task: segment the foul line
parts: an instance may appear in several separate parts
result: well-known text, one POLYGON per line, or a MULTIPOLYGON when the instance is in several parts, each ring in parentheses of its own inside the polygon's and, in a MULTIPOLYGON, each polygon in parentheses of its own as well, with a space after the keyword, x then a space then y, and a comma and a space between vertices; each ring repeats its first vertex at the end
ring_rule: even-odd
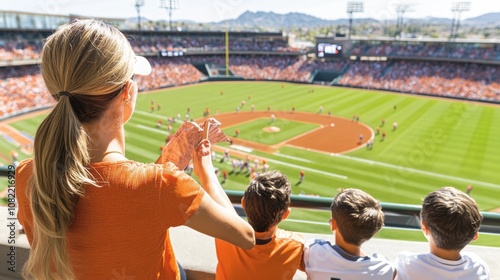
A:
POLYGON ((334 156, 346 159, 360 162, 371 165, 377 165, 386 167, 399 170, 402 170, 415 173, 442 178, 460 181, 467 183, 471 183, 483 185, 488 186, 494 188, 500 188, 500 185, 474 180, 459 177, 448 175, 441 174, 428 171, 425 171, 407 167, 390 164, 376 161, 353 157, 345 155, 337 154, 331 154, 334 156))
POLYGON ((168 133, 169 132, 165 131, 162 130, 149 127, 139 124, 138 124, 135 126, 141 129, 148 130, 152 132, 158 133, 163 135, 167 135, 168 133))
MULTIPOLYGON (((153 113, 142 111, 137 110, 133 113, 135 114, 136 113, 144 115, 156 117, 160 119, 167 120, 168 120, 169 117, 153 113)), ((183 123, 183 121, 178 119, 174 117, 172 117, 174 121, 174 122, 179 123, 183 123)))
POLYGON ((349 178, 346 176, 337 174, 319 170, 306 167, 289 163, 288 162, 284 162, 277 160, 272 159, 268 159, 269 162, 277 163, 278 164, 292 167, 305 170, 312 172, 321 174, 325 175, 342 179, 346 180, 349 178))
POLYGON ((283 154, 277 153, 274 154, 274 155, 282 157, 291 159, 304 162, 310 163, 311 161, 312 160, 308 160, 301 158, 296 157, 283 154))
POLYGON ((238 145, 230 145, 231 148, 247 153, 251 153, 252 151, 252 149, 244 146, 238 145))

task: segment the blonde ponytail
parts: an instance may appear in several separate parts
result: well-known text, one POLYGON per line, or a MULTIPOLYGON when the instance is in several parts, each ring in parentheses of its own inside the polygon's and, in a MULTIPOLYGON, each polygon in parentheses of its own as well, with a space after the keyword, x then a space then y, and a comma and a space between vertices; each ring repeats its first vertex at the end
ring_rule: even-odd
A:
POLYGON ((87 144, 88 138, 82 124, 99 119, 132 75, 133 71, 134 55, 127 40, 122 33, 115 28, 100 21, 92 20, 80 20, 63 26, 48 38, 43 50, 41 69, 45 84, 58 103, 38 128, 35 136, 33 173, 27 189, 33 215, 33 241, 29 258, 23 270, 24 277, 31 279, 75 279, 68 255, 66 237, 75 215, 75 208, 79 198, 83 195, 87 186, 96 185, 87 168, 90 162, 87 144))
POLYGON ((41 124, 35 136, 34 174, 31 191, 31 205, 34 216, 34 245, 25 268, 26 271, 37 279, 75 279, 69 264, 66 247, 66 233, 73 220, 75 203, 84 192, 83 185, 88 184, 94 184, 89 177, 86 167, 89 163, 89 157, 86 147, 87 140, 86 135, 72 109, 68 97, 61 97, 61 99, 49 115, 41 124))

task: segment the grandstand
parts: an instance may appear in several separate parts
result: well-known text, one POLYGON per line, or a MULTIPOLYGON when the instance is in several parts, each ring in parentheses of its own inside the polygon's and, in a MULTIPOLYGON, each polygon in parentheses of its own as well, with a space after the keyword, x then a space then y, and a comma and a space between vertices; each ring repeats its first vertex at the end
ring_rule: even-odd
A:
MULTIPOLYGON (((316 38, 316 46, 312 48, 291 48, 287 35, 280 32, 229 32, 229 49, 226 50, 225 31, 153 31, 123 30, 127 35, 135 52, 147 57, 153 68, 151 76, 137 78, 140 91, 146 92, 209 81, 233 80, 262 81, 278 81, 282 88, 289 82, 299 85, 304 93, 322 84, 321 90, 342 88, 350 93, 357 89, 365 89, 389 91, 401 96, 423 95, 465 101, 472 101, 497 106, 500 102, 500 43, 488 41, 459 41, 400 39, 371 39, 323 37, 316 38), (325 54, 319 55, 318 44, 341 47, 342 51, 331 55, 325 54), (229 69, 226 68, 226 55, 229 51, 229 69)), ((50 20, 42 20, 50 23, 26 27, 14 24, 0 28, 0 121, 6 121, 33 111, 49 108, 55 104, 45 88, 38 65, 44 40, 59 23, 70 20, 69 16, 58 16, 50 20)), ((149 111, 149 99, 146 108, 138 107, 139 112, 146 116, 147 121, 155 122, 158 117, 149 111)), ((192 108, 196 110, 206 107, 197 99, 192 108)), ((181 99, 183 103, 181 110, 188 106, 186 99, 181 99)), ((8 163, 6 159, 0 157, 0 165, 8 163)), ((212 92, 221 90, 214 84, 212 92)), ((498 185, 497 181, 488 184, 498 185)))
MULTIPOLYGON (((343 51, 338 54, 318 57, 316 48, 297 49, 289 46, 289 38, 281 32, 229 32, 229 73, 235 78, 250 80, 273 80, 308 83, 314 83, 432 95, 496 103, 500 102, 500 43, 491 42, 445 41, 430 40, 354 39, 317 37, 317 44, 329 44, 342 47, 343 51)), ((155 74, 140 81, 141 91, 150 90, 196 82, 208 79, 221 78, 226 72, 225 51, 226 53, 225 32, 182 31, 178 32, 125 30, 135 51, 148 57, 153 65, 155 74)), ((53 101, 44 94, 45 90, 39 74, 38 67, 43 40, 51 33, 51 28, 0 28, 0 76, 1 80, 0 119, 35 109, 53 105, 53 101)))

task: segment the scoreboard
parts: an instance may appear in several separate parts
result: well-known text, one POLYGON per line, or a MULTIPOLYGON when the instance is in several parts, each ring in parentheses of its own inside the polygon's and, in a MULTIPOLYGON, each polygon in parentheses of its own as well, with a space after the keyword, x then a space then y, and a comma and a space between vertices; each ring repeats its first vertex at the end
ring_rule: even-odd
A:
POLYGON ((340 57, 342 54, 342 47, 340 44, 330 43, 318 43, 317 46, 317 57, 319 58, 336 57, 340 57))

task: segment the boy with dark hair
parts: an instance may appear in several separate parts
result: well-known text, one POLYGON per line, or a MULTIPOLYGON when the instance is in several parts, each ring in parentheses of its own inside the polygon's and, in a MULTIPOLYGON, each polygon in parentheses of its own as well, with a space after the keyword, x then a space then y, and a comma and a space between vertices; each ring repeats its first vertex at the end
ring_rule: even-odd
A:
POLYGON ((328 241, 318 239, 308 241, 305 246, 304 258, 305 270, 310 280, 319 279, 327 279, 338 280, 342 279, 357 280, 365 279, 392 280, 395 275, 395 268, 386 258, 378 254, 367 255, 361 248, 362 244, 372 238, 382 227, 384 223, 384 216, 378 201, 368 194, 358 189, 346 189, 340 191, 334 199, 331 205, 331 218, 330 223, 331 229, 335 236, 335 246, 328 241))
POLYGON ((304 238, 299 234, 282 230, 277 227, 280 222, 288 217, 290 210, 289 206, 290 202, 291 186, 286 176, 277 171, 268 171, 257 176, 251 181, 245 192, 241 202, 247 216, 248 221, 255 231, 256 245, 252 250, 243 250, 229 243, 216 239, 216 250, 219 263, 216 270, 216 279, 247 279, 251 280, 258 279, 292 279, 298 268, 303 269, 302 259, 304 238))
POLYGON ((473 240, 477 239, 482 216, 474 199, 462 192, 452 187, 443 187, 427 195, 423 202, 420 215, 422 231, 427 239, 430 247, 430 253, 418 254, 407 252, 400 253, 396 262, 398 274, 396 279, 424 279, 428 280, 457 279, 471 280, 478 279, 485 280, 489 279, 489 267, 481 258, 472 253, 461 253, 462 249, 473 240))

